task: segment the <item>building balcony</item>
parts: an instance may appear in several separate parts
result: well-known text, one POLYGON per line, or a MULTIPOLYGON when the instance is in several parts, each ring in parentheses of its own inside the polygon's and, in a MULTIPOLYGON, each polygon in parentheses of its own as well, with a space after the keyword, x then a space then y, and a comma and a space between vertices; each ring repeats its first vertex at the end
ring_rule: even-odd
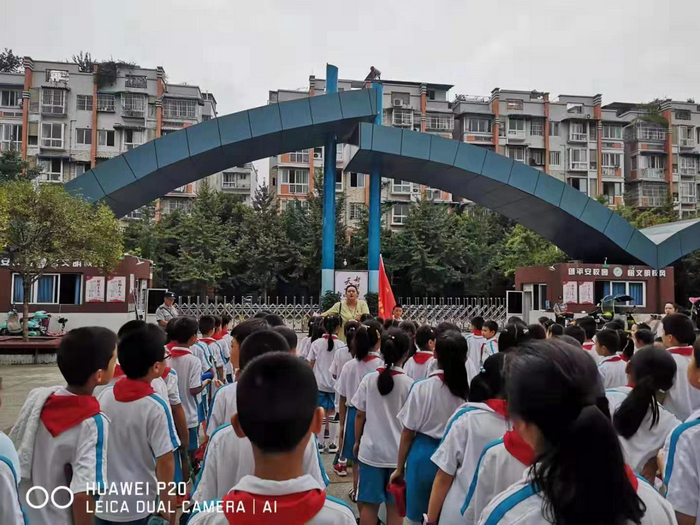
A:
POLYGON ((524 141, 526 138, 526 134, 525 130, 508 129, 506 137, 509 139, 507 140, 524 141))
POLYGON ((41 114, 43 115, 55 117, 66 117, 66 110, 64 106, 41 105, 41 114))
POLYGON ((577 161, 571 161, 568 166, 569 171, 588 171, 589 167, 589 165, 588 161, 579 162, 577 161))
POLYGON ((620 169, 619 167, 605 167, 605 165, 602 169, 602 173, 603 177, 617 177, 621 176, 620 169))
POLYGON ((222 182, 222 190, 244 190, 249 191, 251 187, 250 183, 222 182))
POLYGON ((569 138, 569 142, 588 142, 588 135, 585 133, 570 133, 569 138))
POLYGON ((684 148, 691 148, 689 149, 695 148, 696 144, 696 142, 694 138, 680 138, 679 137, 678 142, 679 147, 684 148))
POLYGON ((685 176, 696 176, 697 174, 697 168, 693 167, 680 167, 679 170, 680 175, 685 176))
POLYGON ((122 110, 122 116, 128 118, 145 118, 145 110, 123 109, 122 110))
POLYGON ((680 198, 680 202, 683 204, 696 204, 697 202, 697 196, 693 194, 694 195, 681 195, 680 198))
POLYGON ((493 137, 491 132, 486 133, 464 132, 462 136, 462 141, 469 143, 477 143, 492 144, 493 140, 493 137))
POLYGON ((665 180, 665 168, 643 168, 639 170, 640 178, 658 180, 665 180))

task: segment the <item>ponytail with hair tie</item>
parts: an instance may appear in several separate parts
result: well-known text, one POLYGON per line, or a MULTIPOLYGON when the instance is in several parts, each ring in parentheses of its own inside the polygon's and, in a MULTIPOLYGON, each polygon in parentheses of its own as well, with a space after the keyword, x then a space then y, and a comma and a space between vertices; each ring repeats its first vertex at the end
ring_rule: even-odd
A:
POLYGON ((391 368, 401 362, 408 352, 410 344, 408 336, 402 331, 398 329, 392 328, 382 337, 381 350, 384 360, 384 369, 380 372, 377 385, 379 391, 382 396, 388 395, 393 389, 394 385, 394 381, 391 368))

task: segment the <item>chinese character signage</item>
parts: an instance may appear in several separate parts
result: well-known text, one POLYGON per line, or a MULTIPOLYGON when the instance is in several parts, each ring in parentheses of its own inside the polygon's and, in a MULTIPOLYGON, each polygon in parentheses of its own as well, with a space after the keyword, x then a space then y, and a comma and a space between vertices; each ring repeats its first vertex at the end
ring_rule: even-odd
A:
POLYGON ((619 266, 615 266, 611 268, 604 268, 588 266, 582 266, 568 267, 567 272, 568 276, 614 277, 619 279, 624 278, 634 278, 635 280, 662 277, 666 277, 666 269, 657 270, 646 267, 629 266, 626 270, 619 266))
POLYGON ((578 283, 575 281, 563 282, 563 302, 566 304, 574 304, 578 303, 578 283))
POLYGON ((344 298, 346 286, 353 285, 357 287, 359 294, 359 299, 364 299, 365 296, 368 290, 368 271, 335 271, 335 292, 340 294, 344 298))
POLYGON ((594 285, 593 281, 588 281, 584 282, 580 282, 579 285, 578 296, 579 294, 578 301, 579 304, 594 304, 594 285))
POLYGON ((113 276, 108 278, 106 292, 107 290, 107 302, 116 303, 123 303, 126 299, 126 277, 122 276, 117 277, 113 276))
POLYGON ((105 292, 105 278, 100 276, 86 276, 85 281, 85 302, 87 303, 104 302, 105 292))

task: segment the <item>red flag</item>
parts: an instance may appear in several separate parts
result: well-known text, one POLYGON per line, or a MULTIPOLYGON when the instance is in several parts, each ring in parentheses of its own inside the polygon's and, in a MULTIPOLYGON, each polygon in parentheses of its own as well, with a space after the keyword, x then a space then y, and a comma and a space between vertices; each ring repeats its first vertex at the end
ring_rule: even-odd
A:
POLYGON ((391 313, 396 304, 389 280, 386 273, 382 257, 380 255, 379 282, 379 316, 383 319, 391 318, 391 313))

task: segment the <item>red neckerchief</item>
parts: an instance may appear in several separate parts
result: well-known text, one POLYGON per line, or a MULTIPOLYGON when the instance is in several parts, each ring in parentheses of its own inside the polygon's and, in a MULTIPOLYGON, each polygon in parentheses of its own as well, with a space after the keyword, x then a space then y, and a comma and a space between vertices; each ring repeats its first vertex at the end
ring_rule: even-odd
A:
POLYGON ((482 330, 480 330, 474 329, 472 332, 473 335, 479 337, 483 337, 482 330))
POLYGON ((432 352, 424 351, 418 351, 413 357, 414 361, 418 364, 425 364, 430 358, 434 357, 433 353, 432 352))
POLYGON ((161 376, 162 379, 165 380, 171 370, 171 367, 166 366, 161 376))
POLYGON ((374 355, 369 354, 363 358, 362 361, 363 362, 369 362, 375 359, 377 359, 380 357, 376 355, 374 355))
POLYGON ((222 498, 223 502, 224 514, 229 524, 241 524, 245 525, 252 524, 275 525, 282 523, 286 525, 301 525, 308 522, 322 510, 326 500, 326 494, 324 490, 318 489, 314 489, 307 491, 284 495, 261 495, 240 491, 232 490, 222 498), (264 512, 266 506, 273 511, 264 512))
POLYGON ((214 341, 218 341, 222 339, 224 335, 225 334, 221 331, 217 331, 213 336, 214 341))
POLYGON ((682 347, 674 347, 667 349, 670 353, 687 357, 691 356, 693 353, 693 347, 691 346, 684 346, 682 347))
POLYGON ((625 362, 629 361, 629 358, 623 354, 617 354, 613 356, 612 356, 604 361, 605 362, 610 362, 608 363, 620 361, 625 361, 625 362))
POLYGON ((215 342, 216 340, 212 337, 202 337, 204 338, 200 338, 197 342, 203 342, 207 344, 207 345, 215 342))
POLYGON ((40 416, 42 422, 53 437, 56 437, 65 431, 79 424, 83 421, 100 413, 100 406, 98 401, 95 397, 88 395, 61 395, 51 394, 43 406, 40 416))
POLYGON ((190 349, 182 347, 174 347, 171 351, 171 357, 181 357, 187 355, 192 355, 192 353, 190 349))
POLYGON ((120 364, 116 364, 115 367, 113 377, 116 378, 124 376, 125 374, 120 364))
POLYGON ((178 343, 176 341, 172 341, 166 344, 166 348, 170 351, 177 346, 178 343))
POLYGON ((635 491, 636 493, 638 489, 639 480, 638 479, 629 465, 625 464, 625 471, 629 481, 633 487, 635 491))
MULTIPOLYGON (((324 334, 322 337, 327 340, 328 338, 329 340, 329 336, 328 334, 324 334)), ((333 335, 333 340, 337 340, 338 339, 337 335, 333 335)))
POLYGON ((490 399, 483 402, 493 410, 504 417, 508 417, 507 403, 506 400, 500 399, 490 399))
POLYGON ((504 445, 506 449, 513 457, 526 466, 530 466, 534 463, 535 457, 535 453, 531 446, 526 442, 522 438, 515 430, 509 430, 504 435, 504 445))
MULTIPOLYGON (((402 371, 391 370, 391 375, 394 376, 399 375, 405 373, 402 371)), ((382 373, 385 369, 384 367, 380 367, 376 369, 377 372, 382 373)))
POLYGON ((149 383, 124 377, 118 381, 114 386, 114 396, 117 401, 124 402, 129 402, 141 399, 156 392, 149 383))
POLYGON ((583 342, 582 346, 584 349, 590 351, 594 349, 595 345, 595 344, 593 341, 583 342))

